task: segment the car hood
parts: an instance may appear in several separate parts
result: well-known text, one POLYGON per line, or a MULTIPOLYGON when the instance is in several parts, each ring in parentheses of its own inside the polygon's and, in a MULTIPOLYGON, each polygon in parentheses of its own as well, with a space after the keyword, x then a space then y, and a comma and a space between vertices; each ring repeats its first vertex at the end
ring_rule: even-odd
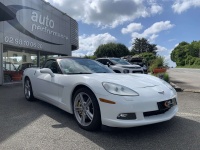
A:
POLYGON ((88 78, 96 80, 100 82, 107 82, 119 84, 130 88, 139 88, 152 87, 156 86, 161 85, 163 84, 161 80, 161 79, 158 78, 150 75, 142 74, 127 74, 109 73, 104 73, 106 74, 100 73, 95 73, 94 74, 84 75, 89 77, 88 78))

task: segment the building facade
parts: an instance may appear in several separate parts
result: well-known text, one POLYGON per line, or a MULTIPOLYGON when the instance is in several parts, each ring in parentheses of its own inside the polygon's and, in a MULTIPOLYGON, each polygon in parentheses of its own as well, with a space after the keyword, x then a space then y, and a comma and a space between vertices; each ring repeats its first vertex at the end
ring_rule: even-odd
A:
POLYGON ((7 83, 21 81, 21 72, 20 68, 30 67, 31 66, 36 67, 40 67, 41 65, 47 58, 59 55, 71 56, 71 52, 78 49, 79 45, 78 36, 78 26, 77 22, 66 14, 51 5, 43 0, 0 0, 0 85, 7 83))

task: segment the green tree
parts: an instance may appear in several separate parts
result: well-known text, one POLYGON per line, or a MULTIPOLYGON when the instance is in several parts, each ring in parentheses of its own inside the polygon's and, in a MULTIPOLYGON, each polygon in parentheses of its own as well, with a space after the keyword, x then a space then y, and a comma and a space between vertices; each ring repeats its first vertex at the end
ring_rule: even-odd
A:
POLYGON ((150 66, 156 58, 156 55, 154 53, 146 52, 145 53, 141 53, 140 56, 140 57, 144 59, 146 65, 150 66))
POLYGON ((188 43, 183 41, 184 42, 178 43, 180 44, 176 47, 174 49, 171 54, 171 57, 172 61, 176 62, 177 66, 181 66, 190 65, 188 66, 194 65, 198 65, 199 60, 200 46, 200 41, 193 41, 192 43, 188 43))
POLYGON ((130 54, 130 52, 127 47, 123 44, 117 43, 107 43, 109 44, 104 44, 99 46, 95 52, 94 55, 97 57, 122 57, 130 54))
POLYGON ((189 43, 185 42, 181 42, 177 47, 174 47, 176 48, 172 51, 171 56, 172 61, 176 62, 177 66, 184 66, 185 64, 185 59, 189 56, 187 56, 189 53, 189 43))
POLYGON ((148 47, 147 52, 150 52, 156 54, 157 47, 156 46, 158 45, 154 44, 149 44, 148 47))
POLYGON ((132 45, 132 48, 131 53, 135 54, 136 52, 136 54, 139 53, 139 54, 145 52, 149 52, 157 54, 156 53, 157 48, 156 46, 158 45, 154 44, 150 44, 147 39, 143 38, 136 38, 132 45))
POLYGON ((200 41, 196 42, 198 41, 194 41, 189 45, 189 49, 190 53, 189 54, 194 57, 199 57, 200 43, 200 41))

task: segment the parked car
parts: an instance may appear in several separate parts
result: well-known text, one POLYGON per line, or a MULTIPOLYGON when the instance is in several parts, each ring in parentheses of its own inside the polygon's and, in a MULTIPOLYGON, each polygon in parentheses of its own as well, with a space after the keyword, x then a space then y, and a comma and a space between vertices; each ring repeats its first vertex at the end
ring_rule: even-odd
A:
POLYGON ((32 63, 23 63, 19 65, 17 69, 18 71, 22 71, 22 72, 27 68, 36 67, 38 66, 32 63))
POLYGON ((80 127, 86 130, 96 130, 100 128, 102 124, 107 126, 124 128, 145 125, 152 124, 169 120, 174 117, 178 110, 177 99, 177 94, 174 88, 172 87, 165 81, 153 76, 144 74, 118 74, 96 61, 88 59, 72 57, 60 57, 47 60, 42 68, 29 68, 24 71, 23 78, 23 86, 25 98, 29 101, 32 101, 36 98, 48 102, 74 115, 76 121, 80 127))
POLYGON ((22 79, 23 73, 26 68, 35 67, 37 66, 32 63, 23 63, 19 65, 17 64, 18 65, 11 63, 13 62, 8 62, 4 61, 3 65, 4 77, 4 82, 19 81, 23 80, 22 79), (18 68, 15 67, 18 66, 18 68))
POLYGON ((148 69, 143 60, 143 58, 139 58, 137 57, 135 58, 133 57, 129 59, 128 62, 132 63, 130 64, 134 64, 138 65, 143 68, 144 73, 148 73, 148 69))
POLYGON ((22 80, 22 73, 16 69, 15 65, 11 62, 9 62, 3 61, 3 66, 4 78, 4 82, 18 81, 22 80))
POLYGON ((111 69, 117 73, 143 73, 143 71, 142 67, 141 67, 138 65, 133 65, 123 59, 119 58, 113 58, 107 57, 109 58, 99 58, 95 60, 105 65, 108 65, 111 69))

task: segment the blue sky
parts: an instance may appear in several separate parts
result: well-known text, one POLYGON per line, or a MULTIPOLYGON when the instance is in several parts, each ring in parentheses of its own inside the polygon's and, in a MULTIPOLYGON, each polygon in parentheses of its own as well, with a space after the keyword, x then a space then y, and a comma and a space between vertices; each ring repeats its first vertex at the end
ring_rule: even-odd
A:
POLYGON ((190 42, 200 40, 200 23, 199 19, 200 13, 200 0, 46 0, 52 5, 56 7, 78 21, 79 27, 79 50, 73 51, 72 56, 78 56, 93 55, 93 54, 98 46, 110 42, 116 42, 124 44, 130 49, 135 38, 147 38, 151 44, 157 44, 158 52, 157 54, 164 57, 169 66, 175 66, 175 63, 171 62, 170 58, 170 54, 177 44, 183 41, 190 42))

